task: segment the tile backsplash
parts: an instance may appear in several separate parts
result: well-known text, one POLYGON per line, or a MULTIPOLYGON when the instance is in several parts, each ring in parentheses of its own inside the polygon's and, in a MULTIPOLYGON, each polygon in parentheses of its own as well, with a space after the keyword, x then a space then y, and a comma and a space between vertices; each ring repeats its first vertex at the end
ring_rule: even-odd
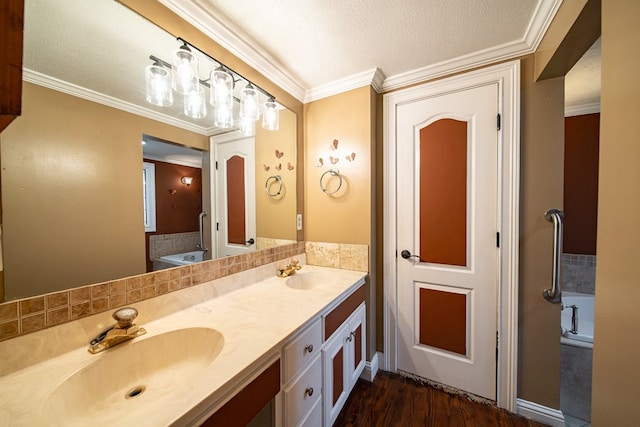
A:
POLYGON ((369 272, 368 245, 360 244, 327 243, 323 242, 305 242, 305 250, 308 264, 328 267, 367 272, 369 272))
POLYGON ((113 309, 206 282, 246 270, 302 254, 305 250, 305 242, 298 242, 282 246, 260 250, 247 254, 232 256, 125 278, 18 300, 10 301, 0 304, 0 341, 26 334, 113 309))

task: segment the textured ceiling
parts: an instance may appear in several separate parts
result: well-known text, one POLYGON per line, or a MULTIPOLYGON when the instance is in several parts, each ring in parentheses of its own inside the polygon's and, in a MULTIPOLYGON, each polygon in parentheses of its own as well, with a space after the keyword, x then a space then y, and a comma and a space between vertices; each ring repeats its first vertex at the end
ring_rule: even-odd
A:
POLYGON ((601 40, 600 37, 567 74, 565 78, 565 107, 573 107, 600 103, 601 77, 601 40))
POLYGON ((321 1, 281 0, 240 1, 233 0, 194 0, 206 12, 221 20, 233 31, 268 53, 286 69, 307 89, 318 87, 339 79, 378 67, 388 77, 474 52, 523 39, 539 1, 529 0, 484 0, 480 1, 458 0, 328 0, 321 1))

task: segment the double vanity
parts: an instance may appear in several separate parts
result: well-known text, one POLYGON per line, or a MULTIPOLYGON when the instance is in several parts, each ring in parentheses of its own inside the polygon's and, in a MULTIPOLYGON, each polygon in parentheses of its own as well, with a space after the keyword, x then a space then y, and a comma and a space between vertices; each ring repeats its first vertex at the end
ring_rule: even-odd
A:
POLYGON ((4 366, 0 368, 0 425, 22 426, 47 425, 196 425, 245 425, 266 407, 273 409, 268 417, 278 426, 309 426, 332 425, 365 365, 366 318, 365 297, 365 273, 306 265, 286 278, 276 277, 277 265, 273 263, 134 304, 140 315, 134 321, 147 333, 95 354, 88 352, 89 341, 113 322, 109 312, 95 315, 0 343, 0 356, 4 366))

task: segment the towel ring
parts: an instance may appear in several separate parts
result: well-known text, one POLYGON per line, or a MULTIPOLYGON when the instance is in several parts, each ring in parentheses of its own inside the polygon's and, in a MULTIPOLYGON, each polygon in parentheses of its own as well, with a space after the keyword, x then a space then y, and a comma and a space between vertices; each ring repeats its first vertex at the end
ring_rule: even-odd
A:
POLYGON ((279 175, 275 175, 267 178, 265 182, 265 191, 267 195, 271 197, 275 197, 281 194, 283 185, 281 176, 279 175), (277 191, 274 193, 269 192, 270 182, 273 180, 279 184, 277 191))
POLYGON ((334 194, 339 191, 342 185, 343 181, 342 177, 339 172, 340 171, 331 169, 326 171, 321 175, 320 180, 320 187, 321 189, 324 193, 329 195, 334 194), (338 176, 339 182, 338 187, 333 191, 328 191, 327 187, 323 185, 323 180, 325 176, 325 175, 329 174, 334 177, 338 176))

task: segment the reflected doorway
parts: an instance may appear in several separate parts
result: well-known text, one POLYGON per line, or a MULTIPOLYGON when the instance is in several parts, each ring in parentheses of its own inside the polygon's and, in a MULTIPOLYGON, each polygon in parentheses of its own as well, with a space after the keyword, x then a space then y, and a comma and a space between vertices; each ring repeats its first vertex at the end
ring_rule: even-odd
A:
POLYGON ((213 241, 216 241, 217 257, 236 255, 256 251, 256 219, 255 158, 255 138, 242 136, 238 131, 212 138, 211 143, 214 158, 212 162, 215 166, 215 222, 213 241))
POLYGON ((205 255, 192 253, 199 251, 200 233, 199 214, 208 208, 204 206, 203 195, 209 184, 203 180, 203 159, 208 156, 207 152, 145 135, 143 135, 143 161, 146 174, 143 186, 145 205, 145 224, 152 223, 156 227, 145 230, 146 254, 146 272, 183 265, 171 261, 173 256, 181 260, 184 254, 200 257, 205 255), (152 192, 155 200, 155 210, 148 201, 152 192), (152 165, 153 174, 148 173, 152 165))

